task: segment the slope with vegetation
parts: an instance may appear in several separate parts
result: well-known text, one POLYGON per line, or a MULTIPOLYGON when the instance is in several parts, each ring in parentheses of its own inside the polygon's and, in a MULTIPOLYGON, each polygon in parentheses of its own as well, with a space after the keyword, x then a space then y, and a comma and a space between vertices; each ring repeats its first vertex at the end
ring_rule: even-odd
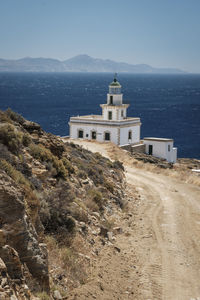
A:
POLYGON ((95 245, 97 237, 104 245, 111 229, 115 225, 114 214, 115 210, 123 210, 126 205, 126 196, 124 192, 125 184, 124 180, 123 165, 118 161, 111 161, 97 153, 92 153, 73 143, 64 143, 54 135, 44 132, 38 124, 26 120, 9 109, 4 112, 0 111, 0 299, 33 299, 37 296, 42 299, 66 297, 68 291, 86 282, 90 271, 90 255, 97 256, 95 245))

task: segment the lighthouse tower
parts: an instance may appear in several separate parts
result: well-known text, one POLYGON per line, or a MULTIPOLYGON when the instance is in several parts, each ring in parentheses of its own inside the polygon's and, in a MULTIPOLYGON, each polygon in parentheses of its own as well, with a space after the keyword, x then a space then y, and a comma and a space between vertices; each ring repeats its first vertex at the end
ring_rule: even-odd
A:
POLYGON ((113 81, 109 86, 109 92, 107 95, 107 104, 101 104, 103 119, 106 120, 113 120, 117 121, 126 119, 127 115, 127 109, 129 106, 129 104, 123 104, 123 95, 121 92, 121 86, 119 82, 118 82, 116 78, 116 73, 113 81))
POLYGON ((121 146, 128 145, 137 145, 140 141, 140 129, 141 125, 140 118, 134 117, 127 117, 127 109, 129 106, 129 104, 123 104, 123 95, 121 92, 121 86, 117 79, 115 74, 113 82, 109 86, 109 92, 107 95, 107 99, 106 104, 101 104, 102 111, 102 115, 92 115, 72 117, 71 116, 69 124, 70 128, 70 138, 78 139, 96 140, 102 142, 112 142, 116 144, 121 146))

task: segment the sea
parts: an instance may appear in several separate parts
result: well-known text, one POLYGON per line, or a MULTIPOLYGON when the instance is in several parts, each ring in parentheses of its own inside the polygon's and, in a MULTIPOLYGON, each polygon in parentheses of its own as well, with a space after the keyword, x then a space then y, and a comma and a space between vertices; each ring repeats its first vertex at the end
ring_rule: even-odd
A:
MULTIPOLYGON (((39 123, 45 131, 61 136, 66 136, 70 133, 68 123, 71 116, 91 114, 101 114, 100 104, 105 103, 108 91, 108 85, 113 79, 113 74, 109 73, 0 73, 0 109, 5 110, 9 107, 29 120, 39 123)), ((125 103, 129 103, 128 116, 136 117, 140 117, 142 122, 141 131, 141 138, 146 137, 162 137, 174 139, 174 144, 178 149, 178 157, 193 158, 200 159, 200 75, 196 74, 166 75, 150 74, 130 74, 118 73, 118 80, 121 84, 125 103)))

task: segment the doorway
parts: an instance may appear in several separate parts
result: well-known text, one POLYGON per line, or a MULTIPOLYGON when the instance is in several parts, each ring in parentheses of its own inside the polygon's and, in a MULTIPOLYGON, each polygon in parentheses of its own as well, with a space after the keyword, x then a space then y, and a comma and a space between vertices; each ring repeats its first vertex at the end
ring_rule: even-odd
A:
POLYGON ((153 154, 153 145, 149 145, 149 149, 148 154, 151 155, 153 154))
POLYGON ((92 139, 95 140, 96 140, 96 131, 92 131, 92 139))

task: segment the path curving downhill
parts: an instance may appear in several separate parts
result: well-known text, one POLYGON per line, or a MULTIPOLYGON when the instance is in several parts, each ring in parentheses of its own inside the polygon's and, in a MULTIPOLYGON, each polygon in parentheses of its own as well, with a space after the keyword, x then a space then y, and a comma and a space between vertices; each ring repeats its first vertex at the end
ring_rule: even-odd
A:
POLYGON ((151 173, 129 167, 127 167, 127 180, 130 185, 134 184, 139 190, 145 204, 140 206, 140 214, 144 221, 144 228, 150 227, 152 232, 152 238, 149 238, 148 249, 143 244, 143 251, 146 252, 150 248, 149 253, 145 260, 145 254, 139 254, 141 258, 141 272, 147 276, 145 284, 148 288, 151 295, 149 295, 150 299, 158 299, 169 300, 173 299, 182 300, 198 299, 200 296, 200 232, 200 191, 197 187, 187 184, 179 182, 169 177, 151 173), (142 206, 146 207, 144 211, 143 210, 142 206))
POLYGON ((125 233, 117 236, 115 244, 121 251, 116 254, 115 248, 105 247, 93 269, 93 278, 84 286, 76 290, 76 298, 72 297, 68 299, 88 299, 108 300, 115 299, 122 300, 126 299, 141 300, 200 300, 200 188, 194 185, 187 184, 171 177, 151 172, 141 168, 134 167, 133 162, 126 153, 112 145, 77 141, 80 144, 92 151, 97 151, 113 159, 119 159, 124 162, 127 185, 127 194, 135 200, 129 202, 129 210, 126 215, 119 214, 119 221, 125 233), (137 190, 138 196, 134 197, 137 190))

